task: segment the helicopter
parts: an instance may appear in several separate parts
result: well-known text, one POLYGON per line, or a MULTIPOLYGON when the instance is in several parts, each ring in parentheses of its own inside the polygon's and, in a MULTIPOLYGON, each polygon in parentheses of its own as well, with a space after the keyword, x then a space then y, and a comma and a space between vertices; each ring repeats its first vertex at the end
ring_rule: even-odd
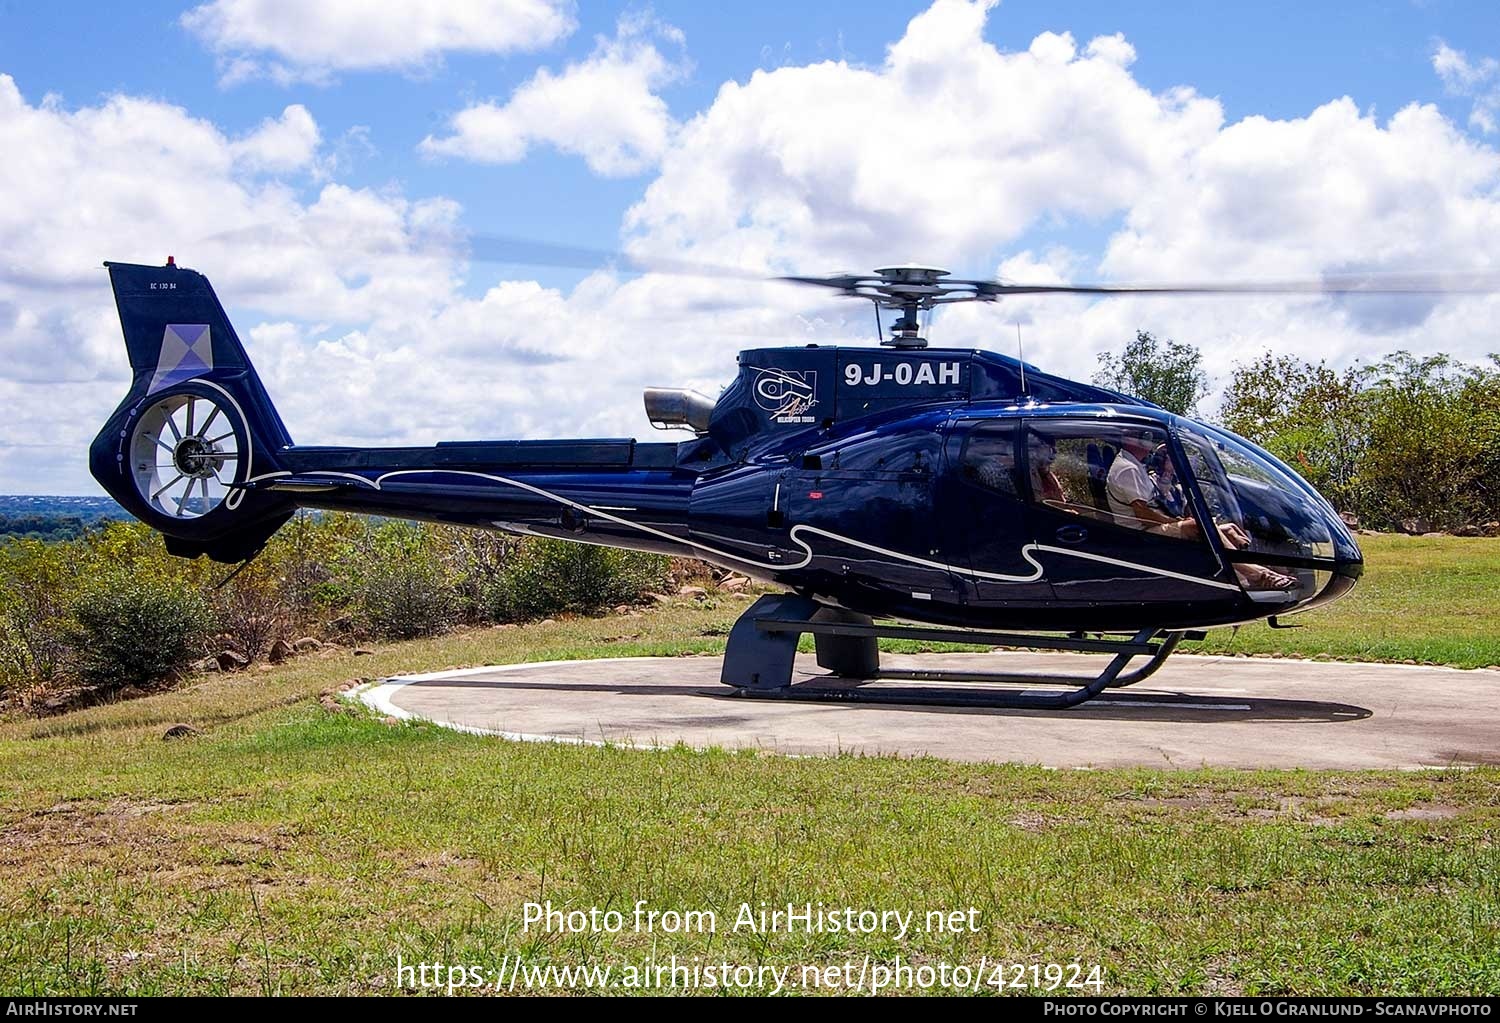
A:
POLYGON ((1374 293, 1492 290, 1487 281, 1357 277, 1249 284, 1035 285, 955 278, 944 269, 910 264, 829 276, 778 278, 875 303, 881 346, 813 345, 742 350, 735 377, 716 399, 679 388, 647 388, 643 404, 653 426, 692 433, 680 442, 597 439, 454 441, 427 447, 363 448, 295 445, 207 278, 168 259, 166 266, 106 262, 133 374, 130 390, 90 446, 92 476, 130 513, 161 533, 172 555, 246 563, 300 507, 414 519, 699 559, 783 588, 756 601, 730 632, 722 680, 742 695, 1066 707, 1149 676, 1183 639, 1202 639, 1205 629, 1306 612, 1347 594, 1363 571, 1362 551, 1336 510, 1290 466, 1243 438, 1128 395, 1043 372, 1019 359, 986 350, 929 347, 920 318, 940 305, 1025 294, 1374 293), (881 670, 877 639, 894 636, 1111 654, 1096 677, 881 670), (819 664, 831 673, 817 684, 792 682, 797 640, 813 634, 819 664), (901 678, 947 688, 878 689, 865 683, 901 678), (887 335, 879 319, 883 308, 898 313, 887 335))

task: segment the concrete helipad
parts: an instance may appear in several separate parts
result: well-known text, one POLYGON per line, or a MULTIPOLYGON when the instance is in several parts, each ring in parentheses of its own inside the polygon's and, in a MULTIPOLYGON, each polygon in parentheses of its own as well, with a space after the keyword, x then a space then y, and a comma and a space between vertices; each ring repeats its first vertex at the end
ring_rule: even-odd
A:
MULTIPOLYGON (((362 691, 361 698, 386 713, 509 738, 634 745, 751 748, 800 755, 846 752, 930 755, 965 761, 1011 761, 1062 767, 1123 766, 1354 769, 1500 764, 1500 671, 1179 655, 1139 687, 1115 690, 1077 709, 1049 711, 879 704, 812 703, 739 697, 718 682, 719 657, 637 658, 510 665, 390 679, 362 691)), ((1097 659, 1089 655, 995 653, 882 656, 887 667, 1020 671, 1096 670, 1097 659)), ((811 658, 799 659, 799 681, 815 677, 819 671, 811 658)))

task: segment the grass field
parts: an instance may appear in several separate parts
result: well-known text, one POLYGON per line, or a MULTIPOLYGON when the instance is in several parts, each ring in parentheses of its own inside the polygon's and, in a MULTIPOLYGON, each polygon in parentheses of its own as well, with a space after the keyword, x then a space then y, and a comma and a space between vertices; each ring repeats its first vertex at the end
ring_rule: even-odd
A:
POLYGON ((1275 630, 1260 624, 1242 627, 1236 632, 1213 630, 1208 643, 1193 645, 1193 651, 1262 653, 1309 656, 1322 655, 1335 659, 1401 661, 1475 667, 1500 665, 1500 539, 1374 535, 1359 538, 1367 563, 1366 573, 1350 595, 1329 607, 1287 620, 1299 628, 1275 630))
MULTIPOLYGON (((314 654, 269 671, 210 678, 170 693, 0 728, 0 994, 394 993, 397 959, 498 970, 521 954, 529 965, 601 966, 680 959, 793 968, 876 962, 1100 964, 1103 993, 1490 993, 1500 989, 1500 770, 1397 773, 1174 771, 1062 771, 888 758, 795 759, 749 753, 657 751, 508 743, 328 709, 318 694, 351 678, 501 661, 717 651, 745 599, 723 598, 609 618, 474 632, 382 648, 373 656, 314 654), (908 911, 977 909, 978 931, 905 936, 732 932, 736 907, 764 902, 908 911), (546 934, 522 930, 522 903, 546 900, 567 908, 710 910, 720 917, 714 934, 546 934), (164 743, 165 727, 190 722, 201 734, 164 743)), ((1238 649, 1492 663, 1500 542, 1366 538, 1371 574, 1353 597, 1296 631, 1243 630, 1229 642, 1238 649)))

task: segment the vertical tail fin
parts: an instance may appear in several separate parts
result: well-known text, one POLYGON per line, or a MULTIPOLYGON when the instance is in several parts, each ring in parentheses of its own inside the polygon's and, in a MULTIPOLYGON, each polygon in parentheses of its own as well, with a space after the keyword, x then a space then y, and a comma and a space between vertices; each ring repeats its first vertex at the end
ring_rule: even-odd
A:
POLYGON ((219 561, 238 561, 255 554, 295 509, 287 497, 239 489, 245 481, 281 471, 280 452, 292 442, 206 277, 170 263, 162 267, 107 262, 133 376, 130 391, 90 447, 90 468, 96 480, 129 512, 166 535, 169 551, 186 556, 205 554, 219 561))

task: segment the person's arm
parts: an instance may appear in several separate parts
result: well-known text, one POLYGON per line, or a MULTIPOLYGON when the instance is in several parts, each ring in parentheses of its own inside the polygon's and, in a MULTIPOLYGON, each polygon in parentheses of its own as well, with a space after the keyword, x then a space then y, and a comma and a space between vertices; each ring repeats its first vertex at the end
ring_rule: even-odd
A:
POLYGON ((1137 499, 1131 502, 1131 509, 1136 518, 1146 522, 1159 524, 1180 521, 1175 517, 1171 516, 1164 511, 1145 500, 1137 499))
POLYGON ((1143 524, 1140 528, 1163 535, 1191 539, 1201 536, 1196 520, 1191 517, 1173 516, 1160 506, 1154 483, 1144 469, 1132 466, 1117 477, 1111 477, 1109 484, 1118 490, 1117 497, 1127 498, 1132 515, 1143 524))

